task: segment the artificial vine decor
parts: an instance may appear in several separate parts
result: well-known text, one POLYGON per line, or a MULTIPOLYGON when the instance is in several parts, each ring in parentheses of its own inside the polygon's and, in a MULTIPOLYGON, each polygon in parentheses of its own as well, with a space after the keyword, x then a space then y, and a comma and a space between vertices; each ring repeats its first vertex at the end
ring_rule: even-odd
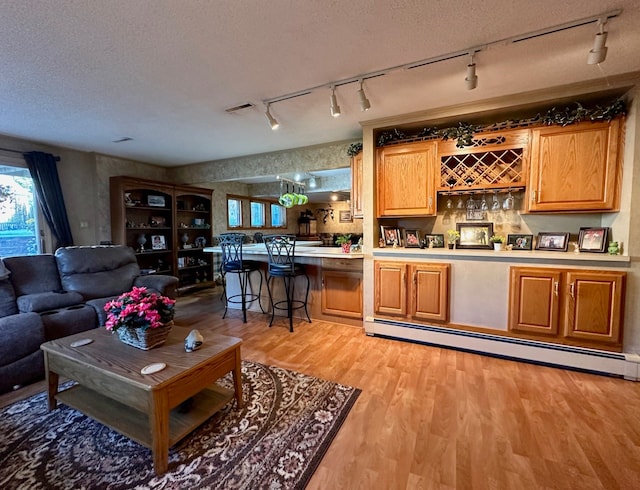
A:
POLYGON ((358 143, 353 143, 348 147, 347 152, 348 156, 353 157, 360 153, 361 152, 363 148, 363 144, 360 142, 356 142, 358 143))
MULTIPOLYGON (((623 100, 618 98, 607 105, 602 106, 598 105, 592 108, 586 108, 580 102, 575 103, 575 108, 558 109, 554 107, 550 109, 543 115, 539 113, 533 117, 521 120, 508 120, 486 126, 478 126, 463 122, 454 127, 444 128, 430 127, 421 129, 417 134, 409 135, 397 129, 380 133, 377 143, 378 148, 389 143, 407 140, 423 140, 440 138, 445 141, 451 139, 457 140, 456 147, 461 148, 472 145, 473 137, 475 133, 517 128, 536 124, 557 125, 565 126, 587 120, 594 121, 609 121, 626 113, 626 106, 623 100)), ((357 143, 350 146, 348 152, 350 157, 356 155, 362 148, 362 143, 357 143), (352 148, 356 145, 360 146, 356 153, 351 154, 352 148)))

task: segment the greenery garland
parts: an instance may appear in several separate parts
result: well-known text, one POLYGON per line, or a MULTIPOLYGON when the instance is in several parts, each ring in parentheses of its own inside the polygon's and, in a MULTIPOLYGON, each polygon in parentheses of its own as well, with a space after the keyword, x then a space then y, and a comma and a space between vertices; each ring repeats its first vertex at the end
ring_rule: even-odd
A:
MULTIPOLYGON (((449 139, 457 140, 456 147, 461 148, 473 145, 473 137, 475 133, 483 130, 524 126, 541 122, 547 125, 558 125, 565 126, 583 121, 609 121, 619 116, 626 114, 626 106, 624 101, 619 98, 604 106, 597 105, 592 108, 587 108, 577 101, 574 108, 558 109, 554 107, 550 109, 542 116, 539 112, 536 116, 523 120, 509 120, 485 126, 478 126, 463 122, 459 122, 457 126, 439 129, 435 127, 423 128, 414 135, 408 135, 397 129, 380 133, 377 142, 378 148, 390 143, 410 139, 423 139, 440 138, 445 141, 449 139)), ((359 142, 360 148, 356 154, 363 148, 359 142)), ((355 155, 349 153, 350 157, 355 155)))
POLYGON ((362 151, 364 145, 360 142, 356 142, 358 143, 353 143, 348 147, 347 152, 348 156, 353 157, 355 156, 362 151))

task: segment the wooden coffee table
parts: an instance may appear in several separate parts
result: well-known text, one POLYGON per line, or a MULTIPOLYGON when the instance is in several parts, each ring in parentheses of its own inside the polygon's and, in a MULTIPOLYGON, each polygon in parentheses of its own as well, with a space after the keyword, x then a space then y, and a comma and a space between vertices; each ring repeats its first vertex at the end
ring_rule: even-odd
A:
POLYGON ((237 406, 242 408, 242 399, 240 338, 204 333, 204 345, 198 350, 187 354, 184 349, 184 338, 189 334, 190 328, 174 326, 165 345, 146 351, 126 345, 104 328, 91 330, 42 344, 48 388, 48 410, 55 410, 58 400, 78 410, 152 450, 155 474, 166 473, 168 466, 168 449, 180 440, 228 403, 234 396, 234 392, 217 385, 215 381, 232 371, 237 406), (164 362, 168 367, 154 374, 143 375, 140 370, 149 364, 164 362), (79 382, 71 388, 59 391, 59 375, 79 382), (72 348, 71 343, 82 339, 93 339, 90 344, 72 348), (184 407, 177 407, 188 399, 184 407))

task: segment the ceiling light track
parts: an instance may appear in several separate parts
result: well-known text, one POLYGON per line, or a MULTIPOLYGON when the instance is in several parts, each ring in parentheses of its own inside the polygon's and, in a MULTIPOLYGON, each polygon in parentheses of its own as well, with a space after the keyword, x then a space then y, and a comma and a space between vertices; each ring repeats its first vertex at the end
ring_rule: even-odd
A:
POLYGON ((363 90, 362 81, 383 76, 395 71, 404 70, 409 70, 436 63, 467 56, 471 56, 471 61, 467 66, 467 74, 465 81, 466 88, 471 90, 477 87, 477 77, 473 58, 476 53, 487 50, 493 47, 516 43, 595 23, 599 25, 600 29, 596 36, 593 49, 589 53, 588 64, 597 64, 605 60, 607 48, 605 45, 607 33, 604 29, 604 25, 611 19, 620 16, 623 9, 617 9, 596 15, 579 19, 561 24, 503 39, 492 41, 486 44, 405 64, 399 65, 319 85, 285 95, 263 100, 263 102, 267 107, 267 116, 271 125, 273 126, 268 108, 270 104, 284 101, 306 95, 318 90, 327 88, 331 90, 331 113, 335 118, 340 112, 336 114, 333 107, 339 108, 335 94, 335 88, 346 84, 359 83, 358 93, 360 101, 361 110, 365 111, 371 107, 370 103, 363 90))

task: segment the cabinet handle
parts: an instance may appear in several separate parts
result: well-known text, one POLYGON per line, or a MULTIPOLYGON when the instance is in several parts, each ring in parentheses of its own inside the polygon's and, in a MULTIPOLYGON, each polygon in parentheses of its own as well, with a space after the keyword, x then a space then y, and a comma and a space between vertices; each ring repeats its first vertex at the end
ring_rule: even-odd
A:
POLYGON ((415 271, 413 275, 413 281, 414 287, 417 283, 417 271, 415 271))
POLYGON ((433 198, 431 195, 428 199, 428 207, 429 211, 431 211, 433 203, 433 198))
POLYGON ((554 293, 557 298, 558 295, 558 291, 559 285, 557 281, 555 281, 554 284, 554 293))
POLYGON ((570 295, 573 299, 574 297, 574 283, 573 281, 570 285, 569 290, 570 295))
POLYGON ((536 201, 537 191, 535 190, 533 190, 531 197, 531 202, 535 203, 536 201))

